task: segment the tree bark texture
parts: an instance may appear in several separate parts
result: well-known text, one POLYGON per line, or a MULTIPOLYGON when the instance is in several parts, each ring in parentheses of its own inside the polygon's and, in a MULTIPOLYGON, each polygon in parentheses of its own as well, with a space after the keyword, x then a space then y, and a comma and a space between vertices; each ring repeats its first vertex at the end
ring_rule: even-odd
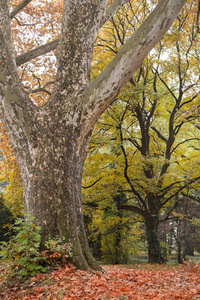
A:
MULTIPOLYGON (((91 134, 96 121, 106 108, 114 99, 140 65, 147 54, 163 36, 170 26, 186 0, 162 0, 140 28, 128 41, 109 65, 95 81, 90 82, 90 69, 94 42, 99 29, 106 19, 106 8, 107 0, 93 0, 86 1, 82 0, 63 0, 64 9, 61 32, 58 47, 56 51, 58 69, 52 94, 48 103, 41 107, 35 106, 28 96, 18 76, 11 35, 11 25, 8 0, 0 0, 0 116, 8 133, 21 172, 25 205, 25 211, 35 217, 35 222, 42 226, 42 244, 48 237, 64 236, 73 244, 74 262, 80 269, 99 268, 89 251, 84 226, 81 205, 81 181, 84 161, 86 157, 91 134)), ((114 1, 115 5, 121 6, 125 1, 114 1)), ((23 5, 30 1, 22 1, 23 5)), ((150 232, 148 240, 152 239, 150 232)), ((153 228, 152 234, 157 229, 153 228)), ((152 257, 156 256, 152 251, 152 257)))
POLYGON ((159 263, 159 264, 164 262, 161 254, 161 250, 158 235, 158 229, 159 221, 157 216, 153 216, 150 214, 148 214, 145 219, 146 237, 147 237, 148 251, 149 263, 159 263))

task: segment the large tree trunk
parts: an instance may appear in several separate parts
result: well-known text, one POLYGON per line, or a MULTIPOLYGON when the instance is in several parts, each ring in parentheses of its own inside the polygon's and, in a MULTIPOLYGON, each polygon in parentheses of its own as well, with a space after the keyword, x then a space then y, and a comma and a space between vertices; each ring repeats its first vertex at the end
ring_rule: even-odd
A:
POLYGON ((44 248, 44 243, 49 237, 64 236, 68 242, 72 243, 73 247, 73 261, 76 266, 82 269, 88 269, 88 265, 95 269, 99 269, 89 250, 84 225, 81 204, 81 181, 84 161, 86 157, 90 136, 90 134, 86 135, 82 135, 80 128, 80 114, 77 110, 73 112, 73 120, 71 124, 66 121, 70 116, 63 117, 48 112, 48 122, 45 121, 46 111, 44 111, 41 124, 36 126, 37 130, 34 135, 34 127, 31 135, 33 137, 29 143, 29 149, 24 149, 23 154, 20 147, 15 149, 16 156, 20 162, 19 166, 21 171, 24 190, 25 212, 35 217, 35 222, 42 227, 42 243, 41 247, 44 248), (24 167, 26 165, 26 172, 24 167))
POLYGON ((163 262, 163 258, 161 254, 161 252, 158 234, 158 224, 159 224, 157 216, 153 216, 150 214, 148 214, 145 219, 145 223, 146 233, 148 248, 148 253, 149 263, 161 263, 163 262))

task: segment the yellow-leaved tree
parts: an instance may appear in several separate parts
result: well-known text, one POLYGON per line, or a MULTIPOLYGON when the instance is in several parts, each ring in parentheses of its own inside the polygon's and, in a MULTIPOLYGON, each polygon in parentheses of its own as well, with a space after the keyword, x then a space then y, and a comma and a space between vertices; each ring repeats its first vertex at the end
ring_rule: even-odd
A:
MULTIPOLYGON (((170 218, 173 211, 181 201, 186 192, 199 188, 200 138, 198 127, 200 104, 199 87, 200 89, 199 73, 200 59, 199 52, 198 3, 189 0, 186 6, 166 36, 144 61, 130 82, 101 118, 97 124, 91 140, 90 151, 85 165, 84 186, 94 185, 89 189, 84 190, 86 205, 94 203, 100 208, 103 200, 101 191, 105 189, 114 206, 119 210, 124 210, 138 214, 144 219, 148 246, 149 262, 162 262, 163 260, 160 248, 158 233, 159 224, 170 218), (125 197, 115 197, 123 194, 125 197)), ((130 21, 131 15, 121 11, 112 21, 109 30, 105 30, 105 38, 101 38, 101 43, 107 50, 107 57, 112 53, 117 52, 126 40, 126 32, 129 37, 132 25, 130 21), (106 39, 110 40, 107 46, 106 39)), ((142 17, 149 6, 144 5, 142 17)), ((134 7, 132 6, 132 14, 135 15, 134 7)))

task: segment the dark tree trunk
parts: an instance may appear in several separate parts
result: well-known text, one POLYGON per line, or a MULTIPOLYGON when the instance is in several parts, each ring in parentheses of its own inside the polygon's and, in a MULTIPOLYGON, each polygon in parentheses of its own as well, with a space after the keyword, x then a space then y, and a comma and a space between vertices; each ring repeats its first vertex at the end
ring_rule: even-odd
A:
POLYGON ((163 263, 163 258, 161 254, 161 252, 158 234, 158 218, 157 216, 153 216, 149 214, 148 215, 145 219, 146 237, 147 238, 148 250, 149 263, 163 263))
POLYGON ((120 249, 121 250, 120 244, 121 240, 121 232, 120 234, 121 228, 118 226, 117 226, 115 234, 115 253, 114 264, 120 264, 121 255, 120 251, 121 253, 120 249))
POLYGON ((182 264, 183 262, 182 256, 181 253, 182 246, 180 241, 177 241, 177 253, 178 251, 177 255, 177 259, 179 264, 182 264))

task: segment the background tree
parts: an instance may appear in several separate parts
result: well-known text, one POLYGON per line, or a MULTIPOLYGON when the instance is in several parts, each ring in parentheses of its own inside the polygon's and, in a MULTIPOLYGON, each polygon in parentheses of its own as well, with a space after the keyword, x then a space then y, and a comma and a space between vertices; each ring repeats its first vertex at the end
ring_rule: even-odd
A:
POLYGON ((190 203, 188 203, 188 198, 184 198, 180 205, 176 209, 171 218, 172 222, 170 224, 173 235, 177 245, 177 257, 178 263, 182 263, 189 256, 194 256, 194 251, 199 249, 199 232, 200 234, 199 228, 200 224, 199 223, 199 216, 200 208, 199 203, 195 201, 195 202, 191 199, 190 203))
MULTIPOLYGON (((90 165, 86 165, 85 178, 91 180, 89 174, 94 175, 96 170, 96 179, 102 179, 94 186, 98 199, 99 187, 103 188, 105 180, 110 180, 113 186, 112 175, 118 183, 118 190, 124 192, 129 196, 124 204, 119 204, 119 208, 135 212, 143 217, 145 222, 149 257, 149 262, 161 262, 162 258, 158 238, 158 225, 169 217, 180 201, 178 195, 182 193, 186 187, 196 182, 199 178, 199 152, 199 135, 192 125, 197 122, 199 114, 199 73, 195 65, 199 64, 198 45, 198 31, 196 25, 198 10, 194 3, 189 3, 185 10, 179 16, 170 33, 161 41, 159 45, 143 64, 131 80, 131 84, 121 93, 118 100, 113 103, 99 122, 92 140, 91 149, 91 157, 87 159, 90 165), (168 53, 168 58, 164 57, 164 53, 168 53), (101 139, 97 133, 102 135, 101 139)), ((110 36, 108 49, 117 52, 120 45, 126 38, 126 33, 115 24, 120 21, 121 28, 126 29, 127 19, 120 14, 116 21, 114 17, 112 21, 113 31, 109 28, 110 36)), ((112 188, 108 188, 108 193, 113 193, 112 188)))
MULTIPOLYGON (((42 228, 42 246, 48 236, 62 235, 73 244, 74 262, 78 267, 86 269, 90 266, 98 268, 89 250, 84 227, 81 205, 81 182, 83 165, 86 157, 90 137, 94 126, 99 117, 114 99, 140 65, 144 58, 163 36, 169 28, 186 1, 182 0, 175 1, 167 0, 161 0, 146 20, 124 45, 109 65, 94 81, 90 82, 90 71, 93 48, 98 31, 102 26, 118 9, 125 1, 115 1, 107 7, 108 0, 96 1, 63 1, 63 10, 61 32, 56 52, 57 60, 57 70, 50 98, 44 106, 37 106, 30 98, 19 77, 16 66, 16 60, 18 65, 33 58, 33 53, 41 56, 41 47, 34 51, 26 53, 21 60, 15 59, 11 34, 11 18, 16 16, 25 7, 32 2, 25 0, 10 13, 9 1, 0 0, 0 116, 6 129, 17 159, 22 179, 25 211, 34 216, 36 221, 42 228)), ((43 46, 42 50, 46 52, 55 48, 55 43, 49 47, 43 46)))

